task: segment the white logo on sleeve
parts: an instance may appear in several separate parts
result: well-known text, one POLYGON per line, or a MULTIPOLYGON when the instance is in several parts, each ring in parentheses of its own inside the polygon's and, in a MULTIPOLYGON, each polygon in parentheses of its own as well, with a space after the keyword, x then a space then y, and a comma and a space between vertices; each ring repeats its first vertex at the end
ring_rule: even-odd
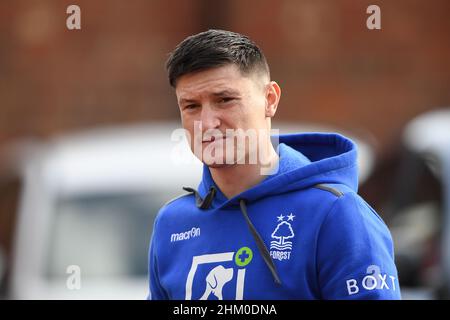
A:
POLYGON ((367 269, 365 275, 359 283, 356 279, 350 279, 346 281, 347 289, 349 295, 357 294, 361 288, 365 290, 369 291, 377 289, 382 290, 397 290, 395 282, 396 278, 391 275, 381 273, 380 267, 376 265, 370 265, 367 269))

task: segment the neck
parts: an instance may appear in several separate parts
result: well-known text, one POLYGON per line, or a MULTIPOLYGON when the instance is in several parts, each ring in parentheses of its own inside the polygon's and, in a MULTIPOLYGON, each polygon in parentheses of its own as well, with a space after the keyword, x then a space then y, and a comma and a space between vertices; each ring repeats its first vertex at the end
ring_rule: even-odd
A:
POLYGON ((272 171, 278 164, 279 157, 272 145, 270 144, 269 150, 257 164, 236 164, 217 167, 210 167, 211 176, 224 195, 229 199, 260 183, 266 177, 267 173, 272 171))

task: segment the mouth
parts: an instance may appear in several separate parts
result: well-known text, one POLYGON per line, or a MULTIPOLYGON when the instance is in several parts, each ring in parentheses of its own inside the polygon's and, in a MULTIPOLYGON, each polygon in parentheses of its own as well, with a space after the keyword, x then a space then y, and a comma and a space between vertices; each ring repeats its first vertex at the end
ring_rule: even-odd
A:
POLYGON ((202 143, 209 143, 215 141, 215 137, 213 136, 209 138, 205 138, 203 141, 202 139, 202 143))
POLYGON ((217 136, 212 136, 208 138, 204 138, 206 139, 202 140, 202 143, 211 143, 217 140, 221 140, 219 139, 225 140, 226 138, 226 136, 216 137, 217 136))

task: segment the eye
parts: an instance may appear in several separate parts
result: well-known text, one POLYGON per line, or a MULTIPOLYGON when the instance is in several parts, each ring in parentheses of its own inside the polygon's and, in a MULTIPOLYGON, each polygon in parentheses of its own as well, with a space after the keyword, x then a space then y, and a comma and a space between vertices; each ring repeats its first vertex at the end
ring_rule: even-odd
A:
POLYGON ((224 97, 220 99, 219 102, 222 103, 226 103, 234 100, 236 98, 230 97, 224 97))
POLYGON ((184 107, 183 109, 187 110, 191 110, 195 109, 200 105, 194 104, 190 104, 185 106, 184 107))

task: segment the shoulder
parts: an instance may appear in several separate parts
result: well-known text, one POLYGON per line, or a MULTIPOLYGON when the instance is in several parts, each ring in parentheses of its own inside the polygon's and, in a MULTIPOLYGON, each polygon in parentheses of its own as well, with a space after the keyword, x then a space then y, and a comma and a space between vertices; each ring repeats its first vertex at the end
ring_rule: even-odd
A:
POLYGON ((355 191, 343 188, 338 193, 320 189, 331 195, 334 199, 320 226, 317 239, 316 263, 321 275, 320 278, 322 294, 326 299, 395 299, 400 297, 398 286, 398 278, 394 260, 394 251, 392 239, 388 228, 379 215, 355 191), (388 278, 393 284, 389 283, 389 287, 379 282, 375 287, 370 286, 365 282, 368 276, 374 279, 375 272, 379 273, 380 278, 376 277, 377 281, 388 278))
POLYGON ((354 191, 345 187, 334 186, 340 193, 333 194, 334 200, 330 206, 328 212, 324 217, 322 221, 320 234, 322 238, 332 238, 335 240, 340 239, 343 243, 352 244, 359 243, 363 248, 366 244, 371 246, 375 243, 382 243, 391 249, 392 245, 392 239, 388 227, 380 216, 363 198, 354 191))
POLYGON ((322 184, 318 184, 314 185, 314 188, 320 190, 321 190, 330 194, 329 196, 333 198, 339 198, 343 196, 347 191, 345 186, 338 184, 330 184, 320 183, 322 184))
POLYGON ((192 193, 183 193, 171 199, 164 204, 159 211, 156 217, 155 226, 163 221, 168 220, 174 221, 179 218, 187 212, 195 207, 195 199, 192 193))
POLYGON ((163 205, 162 209, 167 208, 180 206, 178 205, 186 205, 186 201, 191 201, 190 197, 191 198, 193 199, 193 194, 188 192, 183 193, 169 200, 163 205))
POLYGON ((376 211, 356 192, 348 187, 344 185, 340 184, 318 184, 313 187, 324 192, 328 194, 328 196, 323 195, 328 198, 332 201, 332 206, 330 211, 340 211, 344 210, 346 212, 354 211, 359 213, 363 212, 381 221, 383 221, 376 211))
POLYGON ((330 232, 345 234, 348 236, 353 235, 369 234, 380 237, 388 241, 391 239, 389 229, 381 217, 363 198, 350 188, 341 184, 322 184, 314 186, 316 194, 319 192, 321 205, 326 202, 326 209, 321 218, 321 233, 324 237, 324 230, 329 230, 325 234, 330 235, 330 232))

